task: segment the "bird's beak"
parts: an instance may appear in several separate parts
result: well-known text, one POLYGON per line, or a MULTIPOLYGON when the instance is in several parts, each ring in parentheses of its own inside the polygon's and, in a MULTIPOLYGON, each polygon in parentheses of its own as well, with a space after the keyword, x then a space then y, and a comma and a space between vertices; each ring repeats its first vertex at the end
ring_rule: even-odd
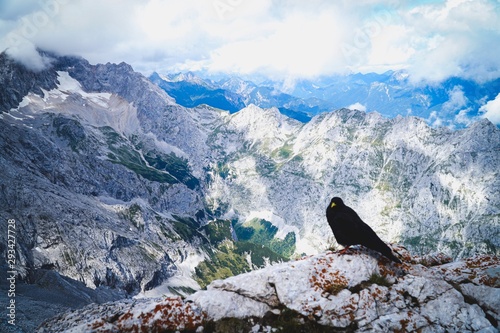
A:
POLYGON ((335 202, 332 202, 330 206, 332 208, 336 206, 335 202))

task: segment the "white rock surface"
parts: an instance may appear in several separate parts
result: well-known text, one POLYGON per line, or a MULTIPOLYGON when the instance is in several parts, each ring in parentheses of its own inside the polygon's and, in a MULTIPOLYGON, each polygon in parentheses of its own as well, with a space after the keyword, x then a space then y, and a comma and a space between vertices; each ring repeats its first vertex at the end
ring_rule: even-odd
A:
POLYGON ((324 329, 343 329, 355 332, 397 332, 418 330, 424 332, 497 332, 499 311, 498 302, 500 259, 495 257, 484 257, 427 267, 416 263, 404 249, 397 248, 405 263, 401 265, 395 264, 378 255, 361 248, 351 250, 345 255, 329 252, 286 263, 278 264, 223 280, 215 281, 204 290, 198 291, 183 301, 179 299, 142 299, 140 303, 120 302, 97 306, 60 316, 42 325, 38 332, 56 332, 82 328, 85 322, 87 328, 98 323, 106 323, 106 332, 118 328, 124 332, 143 327, 158 329, 172 325, 161 316, 173 317, 158 310, 171 303, 174 310, 186 312, 181 321, 176 321, 179 331, 188 327, 192 329, 210 328, 230 318, 247 323, 245 332, 266 332, 273 328, 282 328, 283 322, 278 319, 288 311, 294 314, 289 320, 298 328, 317 327, 324 329), (478 279, 474 282, 468 280, 469 273, 478 279), (110 323, 109 318, 114 316, 114 322, 110 323), (460 269, 466 273, 459 274, 460 269))

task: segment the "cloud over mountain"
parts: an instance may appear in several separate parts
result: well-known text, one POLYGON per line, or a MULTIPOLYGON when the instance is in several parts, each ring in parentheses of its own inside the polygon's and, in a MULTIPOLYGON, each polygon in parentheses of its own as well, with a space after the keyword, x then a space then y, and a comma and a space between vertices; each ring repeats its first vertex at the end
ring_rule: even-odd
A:
POLYGON ((485 105, 480 108, 480 111, 484 111, 483 117, 488 119, 492 122, 496 124, 500 124, 500 94, 498 94, 494 100, 488 101, 485 105))
MULTIPOLYGON (((8 0, 2 2, 0 18, 0 49, 18 48, 16 55, 27 49, 23 44, 28 43, 65 54, 78 54, 93 62, 126 61, 142 72, 163 71, 167 69, 201 69, 247 73, 261 73, 284 79, 308 77, 349 71, 380 72, 390 69, 408 68, 413 80, 439 81, 451 76, 460 76, 480 81, 492 80, 499 77, 500 50, 497 42, 500 32, 498 1, 449 0, 444 2, 423 2, 418 1, 396 2, 378 0, 355 2, 340 1, 333 3, 322 0, 307 3, 291 0, 285 7, 281 2, 268 0, 250 1, 217 0, 213 1, 192 0, 181 2, 154 0, 139 3, 135 1, 84 1, 48 0, 25 2, 8 0)), ((30 58, 32 65, 36 60, 30 58)))

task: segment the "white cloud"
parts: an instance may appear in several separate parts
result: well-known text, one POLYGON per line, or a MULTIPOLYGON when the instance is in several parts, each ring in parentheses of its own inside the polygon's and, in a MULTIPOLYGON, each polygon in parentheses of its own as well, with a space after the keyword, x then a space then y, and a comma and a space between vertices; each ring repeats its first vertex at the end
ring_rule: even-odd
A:
POLYGON ((449 0, 444 3, 436 3, 416 7, 412 10, 402 13, 404 24, 411 30, 408 39, 416 51, 407 64, 413 80, 440 81, 450 76, 459 76, 480 81, 490 80, 499 76, 500 59, 492 55, 500 53, 500 45, 496 42, 500 37, 499 5, 494 1, 454 0, 449 0))
POLYGON ((452 90, 448 91, 449 100, 442 104, 442 111, 446 112, 447 113, 455 113, 467 105, 469 101, 465 95, 463 90, 463 86, 454 86, 452 90))
POLYGON ((439 115, 436 111, 432 111, 427 120, 427 121, 431 126, 435 127, 439 127, 444 126, 444 121, 439 115))
POLYGON ((366 112, 367 110, 366 106, 358 102, 355 103, 347 107, 347 109, 353 110, 357 110, 361 111, 366 112))
POLYGON ((486 118, 496 125, 500 125, 500 92, 496 97, 495 99, 489 101, 479 109, 480 112, 484 112, 482 115, 483 118, 486 118))
POLYGON ((269 32, 257 38, 225 44, 211 52, 208 67, 213 70, 223 70, 228 68, 233 71, 248 73, 260 70, 287 75, 302 77, 310 77, 341 70, 337 64, 342 63, 343 59, 336 46, 340 41, 341 35, 337 25, 340 19, 333 14, 327 12, 314 17, 295 13, 289 14, 286 18, 274 23, 269 32))
POLYGON ((380 68, 380 71, 393 70, 404 68, 412 56, 416 51, 413 46, 409 44, 407 40, 409 32, 406 27, 399 25, 390 25, 383 28, 378 35, 372 38, 372 47, 368 58, 369 68, 380 68))
POLYGON ((40 71, 46 69, 51 62, 51 58, 47 58, 40 55, 33 44, 25 42, 26 43, 21 43, 15 47, 10 48, 6 50, 7 54, 11 57, 18 60, 22 63, 28 68, 34 71, 40 71))
POLYGON ((292 81, 297 78, 344 72, 348 70, 365 72, 407 68, 415 81, 424 80, 438 81, 454 75, 484 80, 500 77, 500 43, 500 10, 496 0, 452 0, 423 4, 419 1, 400 2, 383 0, 343 1, 314 0, 310 1, 236 0, 145 0, 140 2, 133 0, 32 0, 26 1, 2 0, 0 11, 0 50, 27 42, 61 53, 81 55, 93 62, 128 62, 137 70, 144 72, 199 68, 246 73, 258 72, 292 81))
POLYGON ((473 116, 472 116, 468 113, 472 110, 468 109, 463 109, 465 110, 461 110, 454 118, 455 122, 459 124, 464 124, 462 125, 468 126, 475 122, 477 119, 477 117, 473 116))

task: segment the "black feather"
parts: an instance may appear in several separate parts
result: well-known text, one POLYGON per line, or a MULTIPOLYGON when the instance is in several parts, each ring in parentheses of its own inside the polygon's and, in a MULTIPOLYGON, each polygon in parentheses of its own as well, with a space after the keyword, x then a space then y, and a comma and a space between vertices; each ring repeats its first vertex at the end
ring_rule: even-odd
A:
POLYGON ((368 248, 376 251, 388 258, 397 263, 401 263, 401 261, 393 254, 391 249, 385 244, 367 224, 363 222, 356 212, 351 208, 345 205, 341 198, 333 197, 326 211, 327 220, 338 243, 346 247, 353 245, 362 245, 368 248))

